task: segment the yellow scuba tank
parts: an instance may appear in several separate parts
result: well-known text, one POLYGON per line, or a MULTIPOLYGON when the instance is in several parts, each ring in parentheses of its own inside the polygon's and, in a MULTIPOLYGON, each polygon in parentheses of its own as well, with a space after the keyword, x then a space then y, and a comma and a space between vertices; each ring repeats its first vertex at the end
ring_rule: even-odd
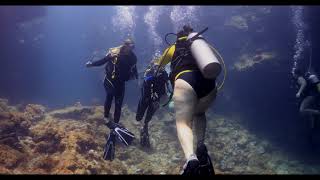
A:
POLYGON ((111 78, 114 79, 115 79, 115 65, 117 64, 118 60, 118 59, 120 52, 122 46, 117 46, 119 47, 110 48, 108 51, 107 56, 110 55, 113 59, 112 58, 113 69, 111 78))
POLYGON ((113 57, 117 56, 121 53, 120 52, 122 46, 117 46, 119 47, 114 47, 109 49, 107 53, 108 56, 110 53, 111 57, 113 57))
MULTIPOLYGON (((219 56, 215 54, 215 53, 208 43, 205 41, 201 35, 199 35, 196 39, 191 42, 190 50, 200 70, 205 78, 212 79, 217 78, 220 73, 222 68, 220 63, 218 59, 220 57, 219 56)), ((188 35, 188 40, 198 34, 197 32, 193 32, 188 35)))

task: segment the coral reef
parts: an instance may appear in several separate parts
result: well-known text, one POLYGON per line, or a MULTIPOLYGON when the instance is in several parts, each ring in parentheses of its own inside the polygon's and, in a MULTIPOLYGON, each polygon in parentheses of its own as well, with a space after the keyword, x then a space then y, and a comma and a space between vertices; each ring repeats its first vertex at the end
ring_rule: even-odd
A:
MULTIPOLYGON (((103 160, 102 155, 105 142, 105 135, 110 131, 103 124, 103 106, 97 106, 90 107, 78 105, 52 111, 46 112, 44 107, 39 105, 27 105, 24 112, 20 112, 15 108, 8 106, 7 100, 0 100, 1 104, 0 119, 0 174, 7 174, 179 174, 184 162, 184 156, 177 138, 173 115, 166 109, 160 109, 153 118, 149 125, 150 140, 152 147, 147 149, 141 147, 139 141, 139 131, 142 124, 135 120, 135 113, 124 105, 120 122, 137 136, 130 147, 126 147, 119 143, 116 144, 116 158, 112 162, 103 160)), ((287 155, 265 140, 260 139, 251 134, 237 121, 209 113, 206 140, 207 147, 214 163, 216 174, 287 174, 292 173, 299 174, 306 173, 311 174, 320 172, 320 168, 315 166, 308 166, 300 162, 292 160, 287 155)))

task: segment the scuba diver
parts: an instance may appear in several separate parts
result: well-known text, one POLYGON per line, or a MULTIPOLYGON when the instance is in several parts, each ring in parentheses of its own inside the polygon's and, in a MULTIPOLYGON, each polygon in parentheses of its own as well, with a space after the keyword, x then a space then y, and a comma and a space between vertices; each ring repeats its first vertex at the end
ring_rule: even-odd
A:
POLYGON ((219 53, 210 45, 206 41, 201 35, 209 28, 203 30, 198 33, 194 32, 190 26, 185 25, 182 30, 177 33, 177 39, 175 43, 167 48, 164 52, 158 63, 160 67, 167 65, 166 64, 171 63, 171 72, 170 77, 171 83, 174 87, 172 96, 174 104, 176 123, 178 138, 182 147, 186 160, 183 169, 182 175, 213 175, 215 174, 212 163, 205 144, 204 145, 206 128, 206 117, 205 113, 215 99, 217 92, 222 86, 216 86, 216 78, 221 71, 221 66, 218 58, 222 59, 219 53), (194 152, 193 141, 194 137, 192 129, 192 123, 194 123, 197 142, 196 152, 194 152))
POLYGON ((300 69, 294 69, 293 72, 293 76, 299 86, 299 90, 296 94, 296 98, 298 98, 302 99, 300 106, 299 111, 302 116, 306 118, 310 121, 311 129, 311 134, 310 132, 312 146, 314 146, 314 136, 316 132, 317 124, 320 122, 317 122, 320 114, 319 108, 320 98, 320 81, 316 74, 315 73, 307 72, 304 78, 304 76, 300 69))
POLYGON ((104 120, 107 126, 111 131, 107 137, 107 141, 104 152, 104 159, 113 161, 114 157, 115 147, 115 142, 116 136, 122 142, 126 145, 128 145, 133 141, 134 135, 130 132, 122 125, 119 124, 120 117, 123 100, 125 92, 125 82, 131 80, 138 78, 137 67, 136 69, 137 57, 133 52, 134 46, 134 42, 130 39, 126 39, 123 44, 117 47, 111 48, 109 50, 105 57, 101 59, 94 62, 90 61, 86 63, 86 67, 101 66, 105 64, 105 72, 104 85, 106 92, 106 97, 104 105, 104 120), (109 114, 111 105, 113 99, 115 99, 115 103, 114 118, 109 118, 109 114))
POLYGON ((141 121, 146 111, 147 111, 143 126, 140 132, 140 144, 144 147, 150 147, 149 135, 148 130, 148 124, 151 120, 154 114, 160 106, 160 99, 165 96, 168 88, 168 82, 169 78, 167 73, 164 68, 159 69, 158 73, 156 74, 159 67, 153 60, 145 71, 144 76, 144 80, 141 89, 141 97, 138 106, 136 116, 136 120, 141 121))

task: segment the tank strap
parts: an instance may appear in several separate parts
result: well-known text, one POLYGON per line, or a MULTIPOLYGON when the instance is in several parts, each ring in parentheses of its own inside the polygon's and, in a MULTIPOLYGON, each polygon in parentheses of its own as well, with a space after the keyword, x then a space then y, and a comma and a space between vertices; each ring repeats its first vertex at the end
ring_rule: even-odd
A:
POLYGON ((175 76, 175 82, 179 77, 179 76, 183 74, 183 73, 192 72, 194 71, 192 70, 185 70, 183 71, 182 71, 175 76))
POLYGON ((189 36, 185 36, 178 38, 178 41, 187 41, 188 37, 189 36))
POLYGON ((115 77, 115 68, 116 64, 118 61, 118 56, 115 56, 115 58, 113 58, 112 62, 113 66, 112 77, 113 80, 115 77))
POLYGON ((110 83, 113 88, 114 88, 114 86, 112 82, 105 76, 105 80, 106 80, 110 83))
POLYGON ((112 77, 110 78, 114 79, 115 77, 115 65, 116 65, 118 61, 118 57, 119 57, 122 46, 121 44, 120 46, 112 48, 110 48, 107 54, 107 55, 110 54, 113 59, 111 61, 113 65, 112 77))

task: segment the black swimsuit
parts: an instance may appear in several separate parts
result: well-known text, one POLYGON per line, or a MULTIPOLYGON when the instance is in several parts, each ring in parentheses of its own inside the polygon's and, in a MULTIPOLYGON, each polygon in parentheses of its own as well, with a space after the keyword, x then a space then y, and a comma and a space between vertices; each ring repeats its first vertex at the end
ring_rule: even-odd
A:
POLYGON ((208 95, 216 86, 215 79, 205 79, 200 71, 192 71, 190 72, 185 72, 178 76, 177 79, 182 79, 192 86, 192 87, 196 93, 198 98, 199 99, 208 95))
POLYGON ((185 80, 188 84, 190 84, 196 93, 199 99, 208 95, 215 87, 215 79, 205 79, 197 65, 196 61, 191 53, 189 48, 187 46, 185 41, 177 41, 176 45, 176 49, 173 55, 171 65, 171 78, 170 78, 173 85, 176 79, 181 79, 185 80))

